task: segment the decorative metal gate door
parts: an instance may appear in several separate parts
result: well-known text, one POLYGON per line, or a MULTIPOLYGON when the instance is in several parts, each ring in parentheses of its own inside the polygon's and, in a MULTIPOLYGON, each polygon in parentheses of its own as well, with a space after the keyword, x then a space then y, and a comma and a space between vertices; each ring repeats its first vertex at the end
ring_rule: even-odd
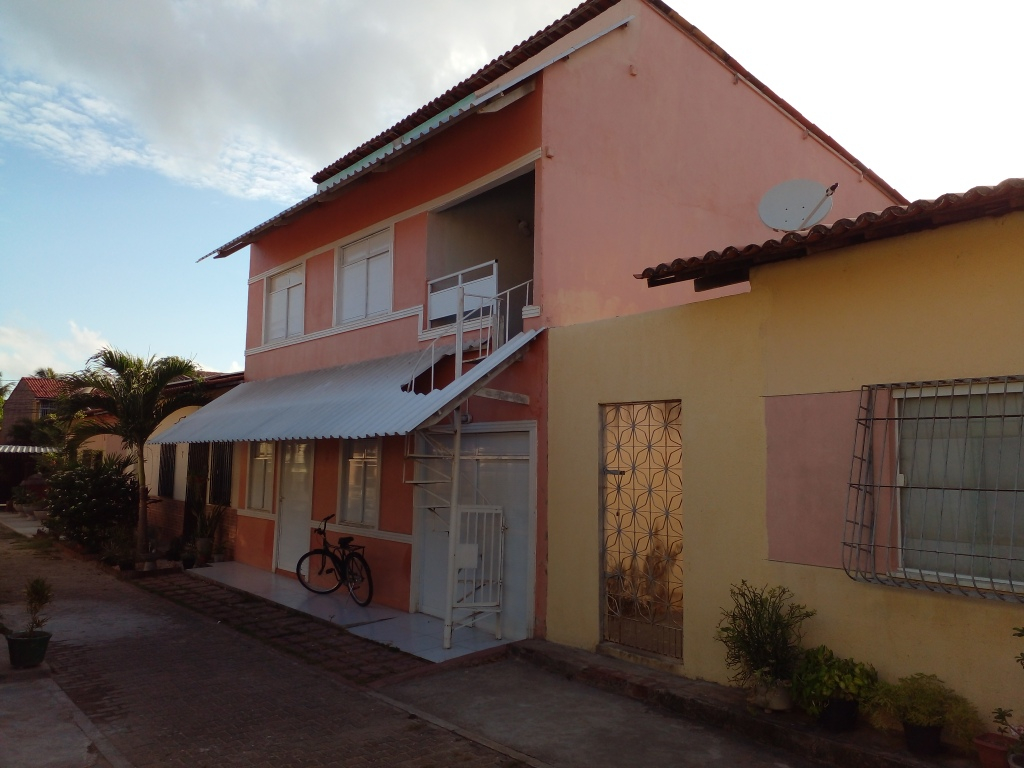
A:
POLYGON ((602 435, 601 498, 603 525, 602 555, 604 603, 603 639, 681 660, 683 652, 683 593, 681 492, 682 488, 681 459, 680 401, 602 405, 602 435))

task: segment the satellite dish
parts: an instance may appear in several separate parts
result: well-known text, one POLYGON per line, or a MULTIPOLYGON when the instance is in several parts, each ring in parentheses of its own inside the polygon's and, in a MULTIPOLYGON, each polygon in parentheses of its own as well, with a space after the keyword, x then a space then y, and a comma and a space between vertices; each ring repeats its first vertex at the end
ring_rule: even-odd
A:
POLYGON ((806 229, 815 225, 825 218, 832 209, 832 196, 839 183, 827 188, 819 182, 802 179, 795 179, 780 183, 766 192, 762 198, 758 208, 759 217, 766 226, 779 231, 794 231, 806 229))

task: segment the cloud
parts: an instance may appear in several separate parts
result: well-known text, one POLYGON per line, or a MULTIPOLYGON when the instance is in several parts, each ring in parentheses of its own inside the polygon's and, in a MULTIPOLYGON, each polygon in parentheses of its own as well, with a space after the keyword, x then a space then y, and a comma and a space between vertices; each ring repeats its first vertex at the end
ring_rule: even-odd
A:
POLYGON ((40 367, 51 367, 59 373, 71 372, 83 368, 88 358, 109 343, 101 333, 79 325, 74 321, 68 321, 68 335, 58 338, 53 338, 42 330, 5 326, 0 326, 0 370, 4 381, 15 380, 28 375, 40 367))
POLYGON ((86 0, 66 5, 14 0, 5 4, 0 31, 0 139, 33 147, 80 170, 95 171, 123 165, 152 169, 182 183, 218 189, 241 197, 291 202, 314 191, 308 176, 405 116, 575 5, 574 0, 525 0, 482 7, 478 0, 382 0, 370 4, 359 0, 221 0, 149 0, 86 0))

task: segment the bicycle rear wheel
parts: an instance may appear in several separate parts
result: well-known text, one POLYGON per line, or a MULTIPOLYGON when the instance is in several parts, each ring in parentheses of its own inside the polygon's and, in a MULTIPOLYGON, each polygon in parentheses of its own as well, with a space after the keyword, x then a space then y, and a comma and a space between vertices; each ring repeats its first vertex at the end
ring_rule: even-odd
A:
POLYGON ((364 557, 359 552, 352 552, 345 558, 345 582, 354 601, 361 606, 365 606, 370 603, 373 595, 372 579, 369 566, 364 557))
POLYGON ((296 568, 296 574, 300 583, 307 589, 318 594, 327 594, 335 591, 341 586, 343 569, 334 554, 324 549, 309 551, 299 559, 296 568))

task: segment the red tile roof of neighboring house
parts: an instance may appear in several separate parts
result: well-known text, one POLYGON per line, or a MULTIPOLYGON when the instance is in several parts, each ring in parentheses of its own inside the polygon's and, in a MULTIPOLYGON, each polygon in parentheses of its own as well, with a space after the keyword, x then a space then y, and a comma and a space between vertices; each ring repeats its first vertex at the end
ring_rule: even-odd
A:
MULTIPOLYGON (((494 60, 463 81, 408 116, 387 130, 356 148, 312 176, 312 180, 319 184, 392 143, 402 136, 491 83, 621 1, 617 0, 587 0, 564 16, 494 60)), ((908 202, 901 194, 858 160, 833 139, 755 77, 705 34, 687 21, 662 0, 644 0, 730 70, 780 109, 831 150, 862 172, 864 177, 895 201, 902 203, 908 202)), ((314 206, 332 199, 344 185, 368 172, 377 163, 373 163, 332 187, 316 192, 263 223, 228 242, 203 257, 223 258, 255 241, 265 232, 284 223, 314 206)), ((419 144, 417 140, 407 143, 402 151, 419 144)), ((431 135, 432 131, 424 131, 423 137, 431 135)))
POLYGON ((780 238, 741 247, 731 246, 719 251, 710 251, 702 256, 686 257, 645 269, 634 277, 647 280, 650 287, 676 282, 705 278, 711 280, 731 274, 741 273, 753 266, 797 258, 835 249, 985 217, 993 217, 1024 210, 1024 178, 1010 178, 995 186, 978 186, 964 193, 950 193, 933 200, 921 200, 905 205, 895 205, 878 212, 863 213, 855 219, 841 219, 829 226, 817 225, 805 231, 787 233, 780 238))
POLYGON ((24 377, 23 380, 34 396, 38 399, 48 400, 58 398, 63 390, 63 383, 58 379, 30 377, 24 377))

